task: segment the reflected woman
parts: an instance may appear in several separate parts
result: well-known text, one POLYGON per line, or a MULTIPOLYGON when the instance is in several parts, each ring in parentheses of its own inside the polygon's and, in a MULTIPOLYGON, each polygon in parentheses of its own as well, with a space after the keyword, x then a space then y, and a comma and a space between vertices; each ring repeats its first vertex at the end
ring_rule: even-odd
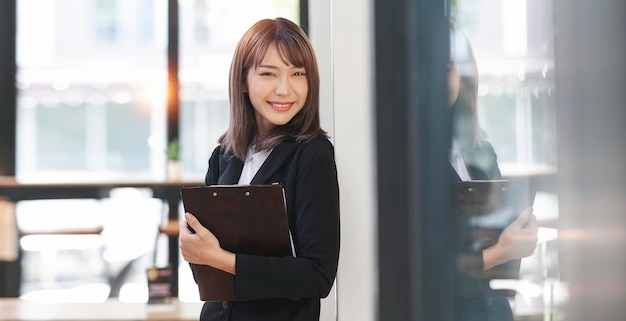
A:
MULTIPOLYGON (((514 317, 507 297, 492 290, 489 285, 488 272, 495 267, 531 255, 536 247, 538 226, 531 207, 519 214, 516 220, 504 229, 496 244, 481 250, 476 250, 463 245, 464 237, 459 240, 458 274, 456 294, 456 321, 512 321, 514 317)), ((467 38, 457 30, 451 30, 451 60, 448 67, 449 102, 452 137, 450 160, 452 171, 451 177, 453 182, 472 180, 499 180, 501 176, 497 161, 497 157, 491 144, 486 140, 486 136, 479 126, 477 110, 478 73, 474 54, 467 38)))

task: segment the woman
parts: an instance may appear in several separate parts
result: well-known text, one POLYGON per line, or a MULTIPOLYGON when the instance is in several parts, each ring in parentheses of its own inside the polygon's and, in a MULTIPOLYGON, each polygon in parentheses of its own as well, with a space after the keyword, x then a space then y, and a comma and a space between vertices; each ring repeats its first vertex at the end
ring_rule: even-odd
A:
MULTIPOLYGON (((519 215, 517 219, 504 229, 496 244, 482 250, 476 250, 463 245, 465 234, 461 234, 459 248, 460 254, 458 259, 459 275, 457 281, 456 320, 473 320, 513 321, 513 315, 508 298, 490 288, 488 274, 494 268, 531 255, 536 247, 538 225, 535 217, 532 213, 532 208, 528 208, 519 215)), ((450 118, 453 138, 451 146, 450 159, 453 182, 472 180, 497 180, 502 178, 497 162, 497 157, 491 144, 486 140, 483 132, 480 128, 477 115, 477 91, 478 87, 477 68, 473 52, 468 40, 458 32, 451 31, 451 60, 448 69, 450 118)))
POLYGON ((220 247, 219 240, 208 230, 200 225, 192 213, 185 213, 185 218, 180 227, 180 246, 183 257, 192 265, 203 264, 234 274, 236 302, 205 302, 199 320, 273 320, 320 320, 320 299, 328 295, 335 279, 339 254, 339 194, 333 147, 329 141, 326 132, 320 128, 319 111, 319 75, 314 51, 303 30, 291 21, 282 18, 260 20, 248 30, 237 45, 231 65, 229 90, 231 111, 229 127, 219 140, 220 145, 213 151, 205 181, 207 185, 250 184, 282 184, 285 192, 289 226, 295 251, 294 257, 262 257, 228 252, 220 247), (198 233, 192 235, 187 224, 198 233))

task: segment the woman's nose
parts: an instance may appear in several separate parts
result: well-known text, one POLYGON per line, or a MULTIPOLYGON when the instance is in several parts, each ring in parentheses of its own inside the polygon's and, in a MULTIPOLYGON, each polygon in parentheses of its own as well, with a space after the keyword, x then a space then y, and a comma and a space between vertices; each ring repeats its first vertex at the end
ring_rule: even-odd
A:
POLYGON ((286 77, 280 77, 277 82, 275 93, 278 95, 285 95, 289 93, 290 88, 289 79, 286 77))

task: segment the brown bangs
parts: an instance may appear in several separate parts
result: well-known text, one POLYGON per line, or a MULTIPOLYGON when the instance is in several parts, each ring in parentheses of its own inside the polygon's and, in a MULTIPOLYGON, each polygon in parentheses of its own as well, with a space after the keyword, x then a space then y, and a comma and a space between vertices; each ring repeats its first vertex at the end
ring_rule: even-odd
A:
POLYGON ((244 35, 236 47, 231 64, 229 83, 229 95, 231 107, 230 124, 226 132, 220 137, 219 142, 224 145, 226 154, 232 154, 243 160, 251 143, 258 148, 267 149, 275 147, 282 141, 290 137, 300 141, 304 141, 319 136, 327 136, 326 132, 320 128, 319 111, 319 73, 314 51, 305 33, 298 25, 284 18, 262 20, 253 25, 244 35), (258 136, 254 109, 246 93, 247 75, 251 69, 256 69, 262 62, 269 47, 274 45, 285 64, 305 69, 308 86, 308 94, 302 110, 295 115, 288 124, 278 126, 263 136, 258 136))
MULTIPOLYGON (((301 36, 288 29, 279 25, 275 28, 265 28, 262 32, 268 33, 265 37, 257 37, 257 43, 250 45, 251 50, 250 54, 244 63, 245 69, 254 68, 260 65, 266 52, 271 45, 275 46, 283 62, 296 67, 307 67, 307 57, 312 54, 305 52, 307 45, 298 40, 301 36)), ((271 25, 266 26, 271 27, 271 25)))
POLYGON ((306 68, 305 61, 306 63, 305 55, 303 51, 303 46, 297 42, 297 40, 291 37, 277 37, 276 42, 277 51, 285 63, 287 63, 299 68, 304 67, 306 68))

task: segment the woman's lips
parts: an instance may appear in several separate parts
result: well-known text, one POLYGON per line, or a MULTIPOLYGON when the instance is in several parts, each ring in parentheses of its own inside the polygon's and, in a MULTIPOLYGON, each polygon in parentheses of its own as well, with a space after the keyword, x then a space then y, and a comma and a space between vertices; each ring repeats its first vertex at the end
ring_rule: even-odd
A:
POLYGON ((293 104, 293 103, 272 102, 268 102, 271 107, 279 111, 285 111, 290 109, 293 104))

